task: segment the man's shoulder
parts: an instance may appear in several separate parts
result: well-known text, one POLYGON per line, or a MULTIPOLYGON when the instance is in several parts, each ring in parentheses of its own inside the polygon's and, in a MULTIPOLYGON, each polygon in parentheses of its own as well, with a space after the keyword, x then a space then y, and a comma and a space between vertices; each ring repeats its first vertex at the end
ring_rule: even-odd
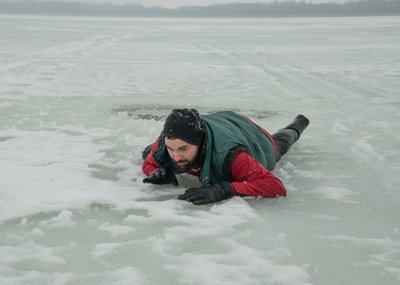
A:
POLYGON ((217 111, 212 113, 201 115, 201 118, 206 118, 221 117, 232 116, 237 117, 241 117, 241 115, 233 111, 226 110, 224 111, 217 111))

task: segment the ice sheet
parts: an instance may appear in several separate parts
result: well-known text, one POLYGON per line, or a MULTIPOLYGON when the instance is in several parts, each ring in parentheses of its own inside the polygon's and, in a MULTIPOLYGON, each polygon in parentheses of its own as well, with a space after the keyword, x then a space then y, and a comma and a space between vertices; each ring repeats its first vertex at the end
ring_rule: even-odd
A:
POLYGON ((331 284, 398 284, 400 279, 399 175, 400 169, 399 133, 400 47, 399 17, 244 19, 133 19, 0 16, 0 244, 0 284, 331 284), (299 113, 307 115, 312 122, 298 142, 276 167, 275 172, 288 189, 288 197, 279 199, 235 198, 215 205, 195 206, 176 199, 185 187, 144 185, 141 170, 141 150, 158 136, 166 111, 174 106, 194 107, 204 111, 232 109, 244 113, 272 132, 286 125, 299 113))

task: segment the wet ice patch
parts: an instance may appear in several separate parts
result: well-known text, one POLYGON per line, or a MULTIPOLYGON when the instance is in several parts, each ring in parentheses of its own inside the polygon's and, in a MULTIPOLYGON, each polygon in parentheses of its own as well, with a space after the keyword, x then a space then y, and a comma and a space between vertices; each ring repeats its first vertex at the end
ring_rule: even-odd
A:
POLYGON ((144 284, 148 284, 147 280, 144 274, 139 270, 138 269, 131 266, 128 266, 114 270, 106 271, 102 274, 98 276, 103 277, 99 280, 103 280, 105 279, 109 281, 109 284, 121 285, 144 284))
POLYGON ((94 249, 92 253, 93 257, 96 259, 98 259, 109 254, 116 253, 116 249, 117 249, 122 246, 123 246, 123 243, 104 243, 100 244, 97 244, 94 249))
POLYGON ((75 280, 73 273, 48 272, 42 272, 33 270, 25 272, 17 270, 13 268, 9 267, 0 267, 0 271, 3 275, 2 280, 2 285, 14 285, 37 284, 49 284, 60 285, 71 284, 71 282, 75 280))
POLYGON ((357 194, 353 191, 345 187, 341 186, 322 186, 318 188, 313 192, 317 193, 323 198, 337 201, 351 203, 357 203, 350 198, 357 194))
POLYGON ((337 221, 341 219, 338 216, 334 215, 326 215, 320 214, 318 215, 314 215, 314 217, 321 220, 330 221, 337 221))
POLYGON ((387 236, 373 237, 360 237, 344 235, 332 235, 328 236, 322 236, 320 237, 333 243, 333 246, 339 247, 344 251, 351 248, 355 248, 365 257, 356 264, 358 266, 364 266, 370 268, 381 268, 391 274, 394 278, 399 279, 399 268, 393 267, 392 264, 398 264, 400 257, 400 244, 399 240, 395 240, 387 236))
POLYGON ((332 130, 334 134, 341 135, 343 135, 349 131, 349 129, 342 123, 338 121, 334 123, 333 126, 332 130))
POLYGON ((334 241, 342 241, 354 244, 355 245, 362 247, 372 247, 393 248, 398 247, 400 246, 400 242, 398 241, 392 240, 392 239, 388 237, 374 238, 363 238, 345 235, 332 235, 330 236, 322 236, 322 238, 328 239, 334 241))
POLYGON ((387 267, 384 269, 398 280, 400 281, 400 268, 388 267, 387 267))
POLYGON ((353 142, 351 147, 350 148, 351 152, 361 161, 370 165, 374 165, 383 163, 384 159, 383 158, 375 148, 374 146, 369 143, 365 140, 358 140, 353 142))
POLYGON ((116 225, 112 225, 108 223, 105 223, 99 226, 99 230, 104 231, 109 233, 114 237, 132 232, 135 229, 132 227, 128 226, 116 225))

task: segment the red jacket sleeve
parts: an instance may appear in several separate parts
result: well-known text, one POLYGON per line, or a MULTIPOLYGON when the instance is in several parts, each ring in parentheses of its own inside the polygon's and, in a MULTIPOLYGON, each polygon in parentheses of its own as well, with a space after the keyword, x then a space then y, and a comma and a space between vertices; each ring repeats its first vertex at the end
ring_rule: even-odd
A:
POLYGON ((232 166, 232 176, 234 181, 231 184, 237 195, 271 197, 286 196, 286 190, 283 184, 280 180, 246 152, 240 152, 233 161, 232 166))
POLYGON ((150 153, 148 155, 144 161, 142 165, 142 170, 144 174, 148 176, 153 172, 159 168, 159 166, 153 156, 158 147, 158 138, 155 143, 154 143, 150 153))

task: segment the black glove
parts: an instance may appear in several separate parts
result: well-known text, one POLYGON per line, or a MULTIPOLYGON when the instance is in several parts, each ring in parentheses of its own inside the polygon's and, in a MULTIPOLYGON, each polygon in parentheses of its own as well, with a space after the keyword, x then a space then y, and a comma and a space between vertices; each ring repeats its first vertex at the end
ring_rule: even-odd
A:
POLYGON ((152 173, 146 178, 143 179, 143 183, 150 183, 159 185, 164 184, 171 184, 177 186, 178 184, 177 180, 174 174, 168 171, 164 168, 159 168, 152 173))
POLYGON ((210 185, 199 188, 191 188, 186 190, 184 194, 178 196, 178 199, 183 200, 187 200, 185 201, 191 202, 196 205, 214 203, 222 200, 227 199, 233 195, 234 191, 233 187, 228 182, 224 182, 220 185, 216 184, 217 185, 210 185))

